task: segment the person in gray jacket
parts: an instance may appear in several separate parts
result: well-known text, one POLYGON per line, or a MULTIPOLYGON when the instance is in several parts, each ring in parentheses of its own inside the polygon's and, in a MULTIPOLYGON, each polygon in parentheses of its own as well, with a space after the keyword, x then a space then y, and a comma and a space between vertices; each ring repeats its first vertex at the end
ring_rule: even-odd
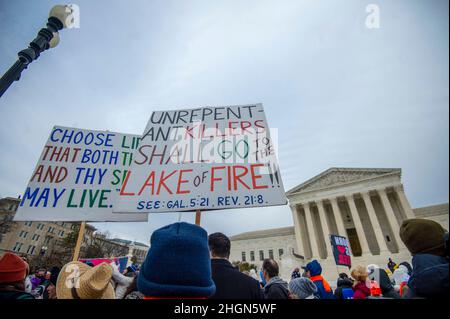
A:
POLYGON ((288 284, 283 280, 279 276, 279 269, 278 265, 275 260, 271 259, 265 259, 262 266, 263 271, 263 275, 267 283, 264 287, 264 295, 265 299, 288 299, 289 295, 288 284))

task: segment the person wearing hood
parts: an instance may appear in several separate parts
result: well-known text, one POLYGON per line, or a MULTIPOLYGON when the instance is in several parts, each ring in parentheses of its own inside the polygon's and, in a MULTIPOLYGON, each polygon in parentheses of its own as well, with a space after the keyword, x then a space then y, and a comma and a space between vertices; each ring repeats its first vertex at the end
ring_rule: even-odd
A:
POLYGON ((291 294, 289 299, 318 299, 317 292, 317 286, 308 278, 302 277, 298 277, 293 279, 292 279, 289 284, 289 290, 291 294))
POLYGON ((367 267, 367 272, 368 270, 370 280, 375 281, 377 282, 381 290, 382 296, 388 298, 399 299, 401 298, 397 291, 395 289, 386 271, 378 266, 379 265, 372 264, 367 267))
POLYGON ((137 281, 138 290, 145 296, 144 299, 159 299, 174 298, 181 299, 185 298, 196 299, 206 299, 214 295, 216 288, 212 278, 210 252, 208 246, 208 239, 207 232, 200 226, 184 222, 177 222, 158 229, 154 231, 151 237, 151 245, 144 262, 141 266, 137 281))
POLYGON ((314 282, 318 289, 318 295, 320 299, 335 299, 333 292, 328 282, 323 278, 322 273, 322 268, 320 264, 317 260, 313 260, 307 264, 304 268, 306 277, 310 279, 310 280, 314 282))
POLYGON ((264 287, 264 299, 288 299, 289 295, 288 284, 283 280, 279 276, 279 267, 275 260, 271 259, 265 259, 262 266, 263 270, 263 273, 266 283, 264 287))
POLYGON ((400 228, 400 237, 412 255, 412 274, 408 281, 408 290, 403 298, 439 298, 448 297, 449 291, 449 272, 448 233, 440 224, 432 220, 418 219, 410 219, 404 221, 400 228))
POLYGON ((346 273, 340 273, 337 282, 337 287, 334 292, 334 295, 336 299, 350 299, 353 294, 353 290, 352 289, 353 285, 353 281, 350 279, 346 273))

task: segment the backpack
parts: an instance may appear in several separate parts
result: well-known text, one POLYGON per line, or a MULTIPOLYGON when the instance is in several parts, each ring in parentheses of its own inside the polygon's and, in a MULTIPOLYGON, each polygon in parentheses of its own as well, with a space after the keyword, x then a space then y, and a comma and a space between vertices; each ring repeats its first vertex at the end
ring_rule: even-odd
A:
POLYGON ((352 288, 343 288, 342 291, 342 295, 343 299, 353 299, 353 297, 354 293, 352 288))

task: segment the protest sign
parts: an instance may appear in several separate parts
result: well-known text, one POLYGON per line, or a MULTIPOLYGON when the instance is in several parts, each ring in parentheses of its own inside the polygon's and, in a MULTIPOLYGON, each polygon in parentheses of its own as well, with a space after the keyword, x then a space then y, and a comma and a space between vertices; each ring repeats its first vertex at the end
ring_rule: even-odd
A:
POLYGON ((135 151, 131 167, 125 178, 123 185, 113 209, 113 213, 141 212, 145 213, 154 212, 187 211, 236 208, 278 205, 283 205, 287 202, 275 153, 275 144, 271 137, 262 104, 216 107, 207 107, 192 109, 152 112, 138 147, 135 151))
POLYGON ((52 130, 23 196, 14 220, 21 221, 147 221, 147 216, 142 214, 130 214, 118 215, 112 213, 113 201, 113 195, 119 190, 131 163, 133 151, 138 146, 140 137, 135 135, 115 133, 107 131, 95 131, 55 126, 52 130))
POLYGON ((340 265, 349 267, 350 270, 351 266, 351 258, 349 246, 349 243, 346 237, 335 235, 330 235, 330 238, 332 246, 334 258, 335 259, 336 265, 340 265))
POLYGON ((119 270, 121 273, 126 269, 128 262, 128 256, 123 256, 123 257, 103 258, 85 258, 79 259, 80 262, 85 263, 90 263, 94 266, 96 266, 104 262, 109 264, 112 262, 119 266, 119 270))

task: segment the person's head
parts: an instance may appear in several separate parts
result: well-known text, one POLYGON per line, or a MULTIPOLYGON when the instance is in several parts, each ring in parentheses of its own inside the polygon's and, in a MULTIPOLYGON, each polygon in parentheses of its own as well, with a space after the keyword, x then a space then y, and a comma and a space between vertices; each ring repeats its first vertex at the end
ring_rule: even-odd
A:
POLYGON ((82 262, 74 261, 63 266, 57 279, 56 288, 57 299, 115 299, 115 295, 114 288, 111 282, 113 271, 112 266, 104 262, 94 267, 91 267, 82 262))
POLYGON ((230 249, 231 245, 230 241, 228 237, 222 233, 216 232, 217 233, 210 234, 208 237, 208 244, 211 256, 211 258, 219 258, 228 259, 230 254, 230 249))
POLYGON ((47 280, 50 280, 51 272, 49 271, 47 271, 45 275, 45 279, 47 280))
POLYGON ((37 268, 35 275, 37 277, 41 278, 45 278, 45 276, 47 272, 45 268, 41 267, 37 268))
POLYGON ((24 281, 28 271, 28 264, 21 258, 15 254, 7 252, 0 258, 0 286, 11 286, 18 290, 25 291, 25 286, 24 281))
POLYGON ((390 262, 392 262, 392 259, 390 258, 387 260, 390 262))
POLYGON ((317 292, 317 287, 309 278, 299 277, 301 278, 296 278, 290 281, 289 286, 289 291, 290 291, 293 298, 294 299, 304 299, 313 297, 317 292))
POLYGON ((366 282, 367 278, 368 278, 369 274, 367 271, 366 267, 362 266, 363 265, 358 265, 351 271, 351 275, 352 277, 355 281, 355 283, 360 282, 366 282))
POLYGON ((404 220, 400 228, 400 238, 413 256, 417 254, 429 254, 446 257, 445 237, 447 232, 440 224, 432 220, 422 219, 415 218, 415 219, 404 220))
POLYGON ((344 279, 348 278, 348 275, 345 273, 340 273, 339 276, 339 278, 344 279))
POLYGON ((297 267, 296 267, 293 272, 299 273, 298 272, 301 270, 297 267))
POLYGON ((314 260, 310 262, 305 266, 302 268, 306 271, 304 273, 307 278, 319 275, 321 275, 322 271, 322 268, 320 264, 317 260, 314 260))
POLYGON ((272 259, 265 259, 262 266, 264 278, 268 281, 272 278, 277 277, 279 274, 279 267, 276 261, 272 259))
POLYGON ((211 263, 208 245, 208 237, 206 231, 199 226, 183 222, 171 224, 154 231, 151 237, 151 247, 140 270, 137 283, 139 291, 148 297, 162 298, 167 297, 174 297, 181 298, 185 297, 194 298, 203 298, 212 296, 215 292, 215 285, 212 279, 211 268, 211 263))
POLYGON ((49 299, 57 299, 56 290, 56 286, 53 284, 49 284, 46 289, 47 290, 48 298, 49 299))
POLYGON ((375 272, 375 270, 380 269, 380 267, 378 265, 374 264, 370 264, 367 266, 367 270, 368 274, 371 274, 375 272))

